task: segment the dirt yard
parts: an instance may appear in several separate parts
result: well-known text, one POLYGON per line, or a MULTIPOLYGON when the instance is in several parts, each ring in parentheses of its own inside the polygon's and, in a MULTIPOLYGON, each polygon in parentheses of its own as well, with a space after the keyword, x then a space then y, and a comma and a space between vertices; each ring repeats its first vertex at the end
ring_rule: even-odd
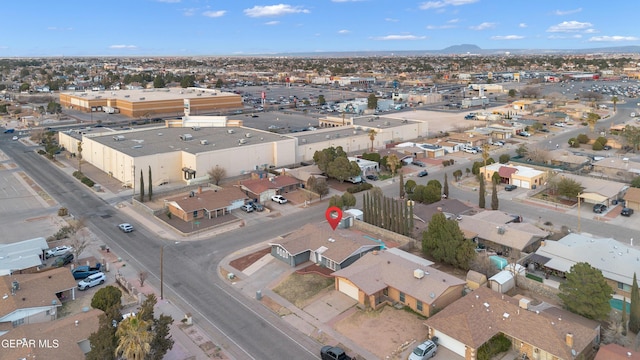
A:
POLYGON ((423 323, 425 319, 404 310, 398 310, 390 306, 386 306, 379 311, 358 311, 336 323, 334 328, 357 344, 367 349, 381 359, 404 359, 408 353, 406 349, 412 349, 427 338, 427 330, 423 323))

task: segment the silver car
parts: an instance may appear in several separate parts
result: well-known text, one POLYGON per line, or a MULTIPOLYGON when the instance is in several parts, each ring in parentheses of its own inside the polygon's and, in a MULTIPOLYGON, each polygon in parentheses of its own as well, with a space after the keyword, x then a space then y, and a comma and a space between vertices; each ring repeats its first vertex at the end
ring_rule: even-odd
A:
POLYGON ((85 290, 92 287, 103 284, 106 280, 106 277, 104 273, 100 272, 95 274, 91 275, 78 283, 78 289, 81 290, 85 290))
POLYGON ((408 358, 410 360, 423 360, 431 358, 435 356, 437 349, 437 345, 434 341, 430 340, 426 340, 426 341, 417 346, 413 351, 408 358))

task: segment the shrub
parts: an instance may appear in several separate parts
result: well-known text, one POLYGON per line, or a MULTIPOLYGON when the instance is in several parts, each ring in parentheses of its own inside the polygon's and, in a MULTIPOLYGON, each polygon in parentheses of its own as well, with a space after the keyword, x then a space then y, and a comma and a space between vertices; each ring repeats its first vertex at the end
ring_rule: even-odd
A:
POLYGON ((80 180, 84 177, 84 174, 82 172, 78 171, 74 171, 72 175, 76 178, 80 180))
POLYGON ((607 138, 601 136, 597 138, 596 141, 597 142, 603 145, 603 146, 607 144, 607 138))
POLYGON ((44 150, 40 149, 36 152, 40 155, 44 155, 47 154, 44 150))
POLYGON ((568 144, 573 148, 579 148, 580 146, 580 142, 575 138, 571 138, 568 140, 568 144))
POLYGON ((528 278, 538 282, 543 283, 543 279, 542 278, 532 274, 528 273, 526 275, 527 279, 528 278))
POLYGON ((487 342, 481 346, 478 350, 477 357, 478 360, 488 360, 492 359, 496 355, 508 351, 511 347, 511 342, 505 335, 501 334, 497 334, 487 342))
POLYGON ((95 184, 96 183, 87 177, 83 177, 81 180, 81 182, 89 187, 93 187, 95 184))
POLYGON ((597 151, 603 150, 603 144, 597 141, 595 142, 594 142, 592 146, 592 150, 597 151))
POLYGON ((499 163, 501 164, 505 164, 509 162, 511 158, 509 154, 501 154, 499 158, 499 163))
POLYGON ((356 193, 367 190, 373 188, 373 185, 369 183, 363 183, 347 188, 347 192, 352 193, 356 193))
POLYGON ((590 139, 589 138, 586 134, 579 134, 576 139, 581 144, 586 144, 588 143, 590 139))

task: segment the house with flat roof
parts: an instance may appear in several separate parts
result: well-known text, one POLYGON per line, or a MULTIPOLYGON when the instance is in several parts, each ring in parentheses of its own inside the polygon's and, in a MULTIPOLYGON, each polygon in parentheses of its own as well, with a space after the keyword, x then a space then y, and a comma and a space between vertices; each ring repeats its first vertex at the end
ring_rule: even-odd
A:
POLYGON ((274 176, 245 180, 240 182, 240 188, 246 195, 249 199, 258 199, 258 202, 262 203, 269 202, 272 196, 277 195, 286 195, 288 192, 297 190, 301 185, 304 182, 292 176, 284 175, 274 176))
POLYGON ((640 175, 640 163, 632 160, 626 157, 622 158, 607 157, 607 158, 592 162, 593 168, 593 172, 602 174, 605 177, 614 180, 629 182, 634 178, 640 175))
POLYGON ((7 275, 14 273, 23 273, 36 272, 43 264, 44 255, 49 246, 45 238, 40 237, 27 240, 6 244, 0 244, 0 276, 7 275))
POLYGON ((527 310, 527 301, 519 301, 507 295, 501 294, 486 287, 480 287, 446 307, 425 321, 429 337, 437 337, 439 345, 468 360, 477 359, 478 349, 496 335, 502 334, 511 341, 511 349, 517 352, 526 354, 529 359, 545 359, 572 360, 578 358, 591 358, 595 352, 594 348, 600 341, 600 324, 561 309, 553 307, 534 312, 527 310))
POLYGON ((500 176, 500 183, 506 184, 510 184, 527 189, 534 189, 546 182, 547 172, 534 169, 530 167, 520 165, 494 163, 480 168, 479 170, 485 180, 485 182, 490 184, 494 173, 498 172, 500 176))
POLYGON ((348 267, 337 271, 332 274, 335 279, 335 289, 348 295, 366 307, 377 309, 385 305, 400 303, 425 316, 430 316, 463 296, 465 281, 431 267, 432 262, 394 247, 393 249, 369 252, 348 267))
MULTIPOLYGON (((68 268, 62 267, 36 273, 6 275, 0 277, 0 326, 4 323, 11 324, 11 328, 27 324, 52 321, 56 319, 57 309, 62 306, 62 299, 68 299, 75 300, 75 290, 77 283, 68 268)), ((4 332, 0 331, 0 335, 4 332)))
POLYGON ((383 243, 375 238, 358 230, 337 228, 333 231, 327 223, 317 224, 313 223, 306 225, 285 237, 276 239, 270 242, 272 256, 294 267, 309 261, 336 271, 348 266, 367 253, 382 248, 383 243))
POLYGON ((74 315, 67 316, 51 322, 26 324, 13 329, 6 333, 0 335, 0 343, 9 344, 13 341, 25 339, 32 341, 31 345, 19 346, 2 346, 2 359, 50 359, 83 360, 91 349, 89 336, 99 329, 99 318, 104 312, 98 309, 91 309, 74 315))
POLYGON ((621 198, 628 185, 623 183, 608 180, 585 176, 582 176, 563 172, 557 175, 558 177, 571 179, 581 184, 584 189, 579 195, 582 202, 590 204, 596 204, 600 203, 608 205, 614 200, 621 198))
POLYGON ((625 298, 629 301, 634 272, 640 276, 640 250, 611 238, 597 238, 575 233, 571 233, 557 241, 545 241, 535 252, 534 256, 530 261, 534 261, 539 265, 560 275, 570 271, 571 267, 577 263, 584 262, 601 271, 607 282, 615 292, 613 298, 620 300, 625 298))

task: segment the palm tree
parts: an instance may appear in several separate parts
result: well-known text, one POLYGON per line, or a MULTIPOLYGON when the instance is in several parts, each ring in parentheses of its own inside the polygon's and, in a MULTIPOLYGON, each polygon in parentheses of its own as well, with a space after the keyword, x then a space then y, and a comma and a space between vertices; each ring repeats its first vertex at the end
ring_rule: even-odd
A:
POLYGON ((611 100, 613 103, 613 109, 615 113, 617 110, 617 102, 620 100, 616 97, 618 96, 613 96, 611 99, 611 100))
POLYGON ((120 322, 116 331, 116 335, 118 338, 118 345, 115 352, 115 356, 120 356, 124 359, 131 360, 143 360, 150 351, 150 344, 153 338, 152 334, 149 330, 149 323, 139 318, 138 315, 134 315, 127 318, 120 322))
POLYGON ((593 132, 597 123, 600 118, 601 117, 597 114, 593 113, 589 113, 587 117, 587 122, 591 132, 593 132))
POLYGON ((371 142, 371 147, 370 151, 373 152, 374 150, 374 141, 377 134, 375 130, 376 129, 370 129, 368 132, 369 138, 371 142))

